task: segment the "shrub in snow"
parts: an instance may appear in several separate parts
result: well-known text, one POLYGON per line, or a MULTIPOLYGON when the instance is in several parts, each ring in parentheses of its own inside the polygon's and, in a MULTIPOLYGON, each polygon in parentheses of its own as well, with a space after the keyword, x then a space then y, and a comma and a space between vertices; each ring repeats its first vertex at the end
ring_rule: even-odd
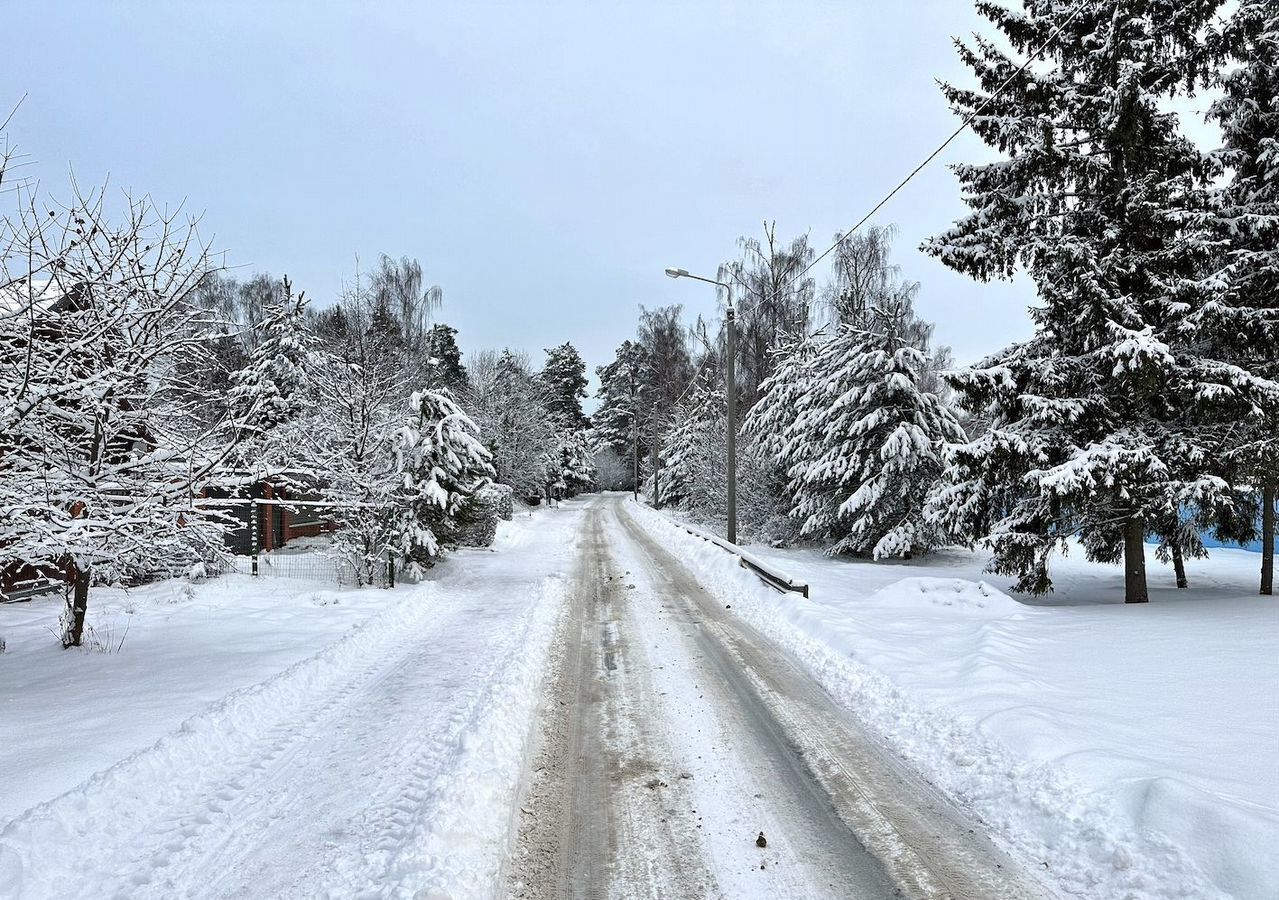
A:
POLYGON ((474 522, 466 517, 491 517, 488 507, 475 508, 474 497, 477 490, 490 482, 494 474, 490 455, 477 436, 478 430, 445 390, 412 393, 408 405, 408 421, 391 435, 392 451, 401 482, 390 498, 393 505, 392 545, 413 575, 434 563, 442 541, 455 541, 463 527, 474 522))
POLYGON ((499 519, 510 522, 513 518, 513 490, 509 485, 499 484, 489 484, 477 491, 476 498, 485 497, 493 506, 499 519))
POLYGON ((499 519, 511 520, 513 516, 512 505, 512 494, 509 486, 489 484, 477 490, 469 503, 457 533, 457 543, 462 546, 479 547, 489 547, 495 541, 499 519))

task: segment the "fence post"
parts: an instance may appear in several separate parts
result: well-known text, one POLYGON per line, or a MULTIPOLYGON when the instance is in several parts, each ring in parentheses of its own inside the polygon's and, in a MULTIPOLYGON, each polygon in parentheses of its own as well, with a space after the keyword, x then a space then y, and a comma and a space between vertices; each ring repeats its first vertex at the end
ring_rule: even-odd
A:
POLYGON ((395 555, 393 550, 389 550, 388 555, 387 569, 388 575, 388 588, 395 588, 395 555))
POLYGON ((258 557, 259 539, 259 507, 256 497, 251 500, 250 532, 251 546, 251 575, 258 576, 259 561, 258 557))

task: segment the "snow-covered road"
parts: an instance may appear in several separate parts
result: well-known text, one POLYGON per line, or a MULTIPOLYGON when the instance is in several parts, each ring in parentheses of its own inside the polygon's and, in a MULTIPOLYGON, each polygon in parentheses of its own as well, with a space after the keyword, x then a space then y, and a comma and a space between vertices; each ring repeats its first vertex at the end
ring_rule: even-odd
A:
POLYGON ((932 790, 859 730, 793 662, 712 600, 691 570, 660 547, 614 496, 597 500, 587 511, 585 535, 572 584, 570 613, 560 637, 558 672, 549 684, 540 750, 532 763, 519 836, 506 878, 511 896, 528 898, 909 897, 1034 898, 1044 892, 932 790))

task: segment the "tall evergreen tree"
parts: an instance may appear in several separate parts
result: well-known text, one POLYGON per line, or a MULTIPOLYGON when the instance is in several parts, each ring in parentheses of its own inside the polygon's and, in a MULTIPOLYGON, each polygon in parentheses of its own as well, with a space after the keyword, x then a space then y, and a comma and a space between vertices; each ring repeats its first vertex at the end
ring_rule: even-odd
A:
POLYGON ((713 365, 704 365, 685 397, 675 406, 670 430, 665 434, 662 449, 661 504, 681 507, 704 517, 716 517, 723 512, 726 502, 726 477, 727 399, 722 383, 723 373, 713 365))
POLYGON ((1035 336, 950 379, 971 412, 990 416, 990 430, 952 455, 952 484, 940 508, 951 526, 985 539, 994 551, 992 570, 1019 576, 1018 589, 1041 592, 1051 588, 1047 562, 1053 547, 1076 535, 1093 561, 1124 561, 1127 601, 1147 600, 1143 539, 1152 521, 1172 505, 1211 507, 1229 500, 1229 486, 1205 464, 1212 452, 1187 425, 1195 402, 1221 373, 1170 350, 1174 330, 1201 298, 1196 292, 1206 246, 1187 237, 1187 222, 1206 205, 1207 160, 1180 131, 1177 117, 1163 107, 1168 96, 1200 80, 1207 64, 1203 35, 1221 0, 1102 0, 1082 5, 1023 0, 1020 11, 983 1, 976 6, 1022 57, 1041 49, 1051 68, 1026 67, 987 38, 956 46, 981 83, 978 89, 942 86, 956 112, 971 117, 974 132, 1007 158, 994 163, 954 166, 973 212, 924 246, 945 264, 981 280, 1010 276, 1022 265, 1036 282, 1041 305, 1033 309, 1035 336))
POLYGON ((587 395, 586 364, 574 346, 567 342, 559 346, 545 350, 547 358, 539 376, 545 388, 547 408, 562 427, 571 430, 580 430, 589 424, 580 403, 587 395))
POLYGON ((430 328, 426 336, 426 344, 433 382, 438 386, 456 393, 465 390, 468 385, 468 376, 456 338, 458 330, 444 323, 437 323, 430 328))
POLYGON ((446 392, 414 392, 409 399, 406 421, 390 435, 393 456, 400 481, 388 503, 394 518, 391 529, 393 545, 407 565, 419 569, 433 565, 443 544, 454 534, 466 504, 479 488, 491 482, 494 476, 490 455, 479 439, 477 428, 446 392))
MULTIPOLYGON (((1279 6, 1272 2, 1241 1, 1218 38, 1229 65, 1221 81, 1222 96, 1211 105, 1210 119, 1220 126, 1224 143, 1214 156, 1229 176, 1214 196, 1216 203, 1210 229, 1221 244, 1224 267, 1215 283, 1219 294, 1188 318, 1183 334, 1190 343, 1208 343, 1219 358, 1273 384, 1279 381, 1279 226, 1279 6)), ((1261 594, 1273 594, 1276 490, 1279 484, 1279 388, 1276 384, 1269 402, 1227 417, 1222 430, 1225 458, 1242 481, 1261 493, 1262 539, 1261 594)))
POLYGON ((633 477, 638 473, 640 478, 645 470, 645 461, 649 448, 649 437, 641 426, 645 416, 650 390, 645 379, 647 364, 645 349, 639 344, 627 339, 618 349, 613 362, 596 369, 601 385, 597 395, 603 402, 593 417, 592 440, 596 450, 606 449, 630 464, 633 477))
POLYGON ((942 471, 941 448, 945 443, 963 440, 964 433, 948 407, 938 397, 919 388, 928 366, 927 341, 931 329, 914 318, 912 298, 916 285, 906 284, 888 296, 881 296, 859 314, 860 322, 838 324, 833 338, 808 338, 765 384, 761 399, 748 415, 747 430, 784 468, 793 505, 791 515, 802 522, 802 533, 835 539, 829 550, 879 558, 912 556, 935 546, 941 538, 925 511, 925 503, 942 471))
POLYGON ((304 294, 293 295, 291 282, 285 277, 278 288, 278 300, 264 306, 262 319, 258 327, 260 335, 245 366, 231 375, 232 386, 228 394, 228 406, 236 451, 233 456, 238 466, 260 475, 285 462, 290 455, 290 439, 283 429, 302 418, 310 402, 309 388, 316 357, 315 343, 306 325, 304 294))
POLYGON ((558 435, 558 439, 555 451, 555 464, 549 468, 553 469, 554 483, 562 484, 564 492, 571 496, 590 489, 595 483, 595 468, 585 430, 561 430, 558 435))

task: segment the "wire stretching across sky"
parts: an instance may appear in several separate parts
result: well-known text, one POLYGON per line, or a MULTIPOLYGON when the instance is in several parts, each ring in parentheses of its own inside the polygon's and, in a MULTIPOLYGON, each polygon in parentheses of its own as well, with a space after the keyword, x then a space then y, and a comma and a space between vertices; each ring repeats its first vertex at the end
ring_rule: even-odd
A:
POLYGON ((970 113, 952 133, 872 208, 849 229, 837 235, 833 243, 769 297, 770 301, 789 290, 813 268, 870 219, 940 154, 982 114, 1004 91, 1018 77, 1035 61, 1039 59, 1043 53, 1088 4, 1088 0, 1081 0, 1067 18, 1061 22, 1021 65, 1004 80, 974 111, 970 113))
MULTIPOLYGON (((956 129, 903 179, 851 227, 837 236, 832 244, 771 295, 769 299, 773 299, 790 289, 844 241, 868 221, 915 177, 935 159, 987 109, 992 102, 999 98, 1007 87, 1028 69, 1088 4, 1088 0, 1080 0, 1072 11, 1027 58, 1024 62, 1007 77, 975 110, 968 114, 956 129)), ((686 396, 696 383, 710 356, 709 351, 703 358, 688 386, 676 401, 675 406, 686 396)))

